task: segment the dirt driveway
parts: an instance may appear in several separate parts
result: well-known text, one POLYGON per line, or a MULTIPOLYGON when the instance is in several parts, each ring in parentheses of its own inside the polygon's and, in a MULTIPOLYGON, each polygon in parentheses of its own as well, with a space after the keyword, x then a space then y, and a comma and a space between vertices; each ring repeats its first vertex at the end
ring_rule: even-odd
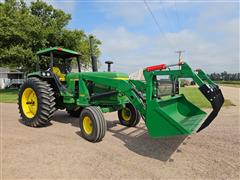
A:
MULTIPOLYGON (((239 106, 222 109, 219 115, 210 127, 198 134, 187 137, 180 137, 157 139, 153 139, 148 136, 143 121, 135 128, 126 128, 118 124, 117 117, 114 113, 106 115, 108 127, 108 131, 102 142, 93 144, 86 141, 79 136, 78 119, 69 117, 64 111, 60 111, 55 114, 52 125, 42 128, 32 128, 24 126, 18 122, 17 104, 1 104, 1 143, 2 147, 1 156, 1 175, 2 179, 30 179, 34 178, 39 179, 94 179, 119 179, 123 178, 134 179, 164 179, 168 178, 175 179, 212 178, 219 179, 239 179, 240 164, 239 117, 239 106)), ((239 103, 239 89, 223 88, 224 93, 228 98, 232 97, 235 104, 239 103)))

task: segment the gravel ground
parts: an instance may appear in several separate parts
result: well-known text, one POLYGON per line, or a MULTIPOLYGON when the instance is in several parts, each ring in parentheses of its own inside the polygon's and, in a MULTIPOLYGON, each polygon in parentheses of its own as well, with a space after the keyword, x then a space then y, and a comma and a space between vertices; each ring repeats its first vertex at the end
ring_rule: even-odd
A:
POLYGON ((24 126, 18 122, 19 117, 16 104, 1 104, 1 179, 110 179, 164 179, 168 178, 175 179, 191 179, 195 178, 208 179, 239 179, 240 165, 239 114, 239 88, 224 87, 223 91, 226 98, 230 98, 236 106, 223 108, 218 116, 211 126, 200 133, 186 137, 179 137, 155 139, 149 138, 143 121, 135 128, 127 128, 118 124, 116 113, 110 113, 105 115, 108 126, 108 131, 104 139, 99 143, 90 143, 80 137, 77 118, 71 118, 63 111, 59 111, 55 114, 51 125, 43 128, 32 128, 24 126))

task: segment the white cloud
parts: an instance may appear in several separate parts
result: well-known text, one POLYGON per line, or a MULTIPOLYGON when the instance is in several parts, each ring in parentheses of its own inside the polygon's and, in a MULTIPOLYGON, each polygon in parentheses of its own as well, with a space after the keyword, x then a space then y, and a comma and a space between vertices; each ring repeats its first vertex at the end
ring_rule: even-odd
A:
MULTIPOLYGON (((101 3, 97 3, 97 8, 99 8, 104 14, 105 12, 106 17, 110 18, 114 18, 119 17, 129 24, 133 24, 134 25, 142 23, 147 15, 149 15, 148 9, 147 8, 143 1, 127 1, 123 2, 117 1, 118 2, 110 1, 112 2, 101 3)), ((153 2, 149 1, 148 3, 147 1, 148 6, 150 7, 153 12, 156 11, 160 10, 164 7, 168 7, 172 6, 173 3, 171 2, 163 2, 157 1, 153 2)))
MULTIPOLYGON (((184 30, 178 33, 167 33, 165 39, 161 34, 152 37, 138 34, 134 34, 126 30, 126 28, 120 27, 116 29, 104 29, 94 31, 98 38, 103 41, 102 50, 101 48, 103 54, 101 58, 102 62, 107 60, 103 58, 114 60, 115 63, 112 68, 117 71, 123 71, 129 73, 150 65, 165 63, 169 64, 177 62, 177 55, 175 52, 179 47, 187 52, 183 58, 194 68, 201 68, 209 72, 215 71, 219 72, 224 70, 238 72, 238 50, 233 47, 232 41, 227 42, 223 40, 220 44, 207 39, 205 39, 198 34, 189 30, 184 30), (168 44, 170 40, 172 43, 168 44)), ((104 64, 102 69, 105 69, 104 64)))
MULTIPOLYGON (((183 29, 176 33, 162 33, 158 35, 144 34, 138 34, 130 32, 127 27, 120 27, 116 29, 112 28, 97 29, 93 32, 103 41, 102 52, 102 58, 109 58, 115 61, 114 69, 120 71, 131 72, 143 67, 156 64, 165 63, 173 63, 177 61, 177 54, 174 52, 179 49, 182 49, 186 51, 184 56, 187 62, 194 68, 201 68, 209 72, 220 72, 226 70, 230 72, 239 72, 239 16, 235 16, 238 12, 239 8, 236 8, 236 3, 198 3, 200 9, 199 14, 195 14, 191 27, 183 29)), ((143 3, 137 3, 137 6, 133 6, 128 2, 129 7, 125 5, 119 6, 119 2, 113 5, 105 6, 106 14, 110 16, 119 16, 127 21, 131 20, 139 22, 144 20, 145 15, 149 13, 145 8, 143 3), (121 7, 126 6, 126 8, 121 7)), ((178 11, 188 11, 189 8, 193 9, 196 8, 196 4, 183 3, 178 11)), ((150 4, 151 8, 155 7, 154 11, 159 11, 161 7, 158 5, 150 4)), ((171 9, 171 4, 166 4, 170 7, 171 9)))
POLYGON ((105 50, 107 54, 112 55, 119 52, 133 51, 138 49, 141 48, 142 44, 145 44, 147 40, 147 38, 141 35, 138 35, 134 33, 129 32, 126 28, 122 27, 119 27, 115 29, 111 28, 98 29, 93 32, 100 40, 103 40, 102 49, 104 52, 105 50))
MULTIPOLYGON (((58 9, 60 9, 68 13, 72 14, 75 12, 77 5, 76 7, 77 1, 70 1, 62 0, 64 1, 58 0, 42 0, 45 2, 48 4, 49 4, 58 9)), ((37 1, 35 0, 27 0, 25 1, 28 5, 32 2, 37 1)))
POLYGON ((69 1, 53 0, 43 0, 46 2, 49 4, 50 4, 56 8, 60 9, 68 13, 73 14, 75 12, 77 5, 76 7, 77 1, 69 1))
POLYGON ((219 19, 220 15, 223 18, 225 18, 229 16, 236 15, 237 13, 237 11, 235 10, 239 9, 238 5, 239 5, 236 1, 235 3, 230 1, 231 2, 225 1, 227 2, 209 2, 207 5, 202 3, 203 6, 204 4, 204 9, 203 7, 204 12, 199 15, 199 19, 207 21, 217 19, 219 19))

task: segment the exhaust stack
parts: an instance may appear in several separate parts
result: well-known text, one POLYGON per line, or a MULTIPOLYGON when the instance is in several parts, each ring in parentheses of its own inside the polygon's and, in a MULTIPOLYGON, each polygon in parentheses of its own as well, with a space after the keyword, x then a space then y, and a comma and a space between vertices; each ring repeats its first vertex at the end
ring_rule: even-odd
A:
POLYGON ((92 70, 93 72, 97 72, 98 71, 97 62, 97 57, 94 55, 93 48, 94 45, 93 42, 94 44, 93 39, 95 37, 91 36, 89 37, 90 49, 90 53, 92 64, 92 70))

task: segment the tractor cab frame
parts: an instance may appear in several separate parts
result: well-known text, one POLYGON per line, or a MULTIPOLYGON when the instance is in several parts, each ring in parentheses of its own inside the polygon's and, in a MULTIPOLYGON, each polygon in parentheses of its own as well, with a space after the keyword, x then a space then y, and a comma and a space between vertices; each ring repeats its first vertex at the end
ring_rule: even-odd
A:
POLYGON ((54 58, 60 59, 58 58, 60 58, 64 60, 64 61, 69 59, 76 58, 77 62, 78 70, 78 72, 81 72, 81 65, 80 58, 81 54, 75 51, 70 50, 68 49, 57 47, 51 47, 53 48, 49 48, 42 50, 41 50, 36 53, 37 55, 38 61, 37 59, 36 70, 39 71, 40 71, 40 66, 39 62, 40 62, 43 56, 48 57, 50 58, 49 67, 49 69, 53 69, 54 62, 54 58))

